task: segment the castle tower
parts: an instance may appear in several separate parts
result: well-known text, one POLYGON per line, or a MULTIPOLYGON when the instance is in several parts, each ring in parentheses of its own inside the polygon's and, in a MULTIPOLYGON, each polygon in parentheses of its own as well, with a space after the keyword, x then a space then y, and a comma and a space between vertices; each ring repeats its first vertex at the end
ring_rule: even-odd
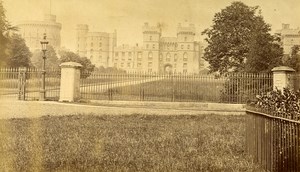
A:
POLYGON ((76 44, 77 48, 77 53, 82 57, 86 57, 87 55, 87 35, 89 30, 88 25, 81 24, 76 26, 78 27, 76 28, 77 32, 76 44))
POLYGON ((117 45, 117 32, 115 29, 113 33, 109 33, 109 54, 107 60, 107 66, 109 67, 113 67, 113 63, 114 49, 117 45))
POLYGON ((192 23, 187 26, 183 26, 180 24, 178 24, 177 31, 177 36, 178 46, 177 48, 178 52, 178 56, 182 61, 182 70, 183 72, 192 73, 196 71, 199 67, 199 63, 198 63, 200 56, 199 51, 200 53, 200 46, 196 44, 195 43, 195 27, 192 23))
POLYGON ((159 72, 159 54, 160 49, 159 45, 161 34, 161 30, 156 26, 149 26, 148 23, 145 23, 143 27, 143 49, 144 49, 142 57, 142 68, 144 71, 151 72, 159 72))

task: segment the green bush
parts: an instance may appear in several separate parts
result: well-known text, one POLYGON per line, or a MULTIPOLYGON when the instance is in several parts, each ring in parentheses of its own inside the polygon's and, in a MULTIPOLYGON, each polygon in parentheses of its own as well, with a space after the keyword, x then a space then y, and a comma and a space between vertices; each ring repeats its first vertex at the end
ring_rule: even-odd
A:
POLYGON ((257 97, 256 107, 261 110, 266 111, 276 116, 295 120, 299 120, 300 118, 300 108, 299 104, 300 96, 300 91, 295 91, 285 88, 284 87, 283 91, 279 90, 276 87, 276 89, 270 92, 259 95, 257 97))

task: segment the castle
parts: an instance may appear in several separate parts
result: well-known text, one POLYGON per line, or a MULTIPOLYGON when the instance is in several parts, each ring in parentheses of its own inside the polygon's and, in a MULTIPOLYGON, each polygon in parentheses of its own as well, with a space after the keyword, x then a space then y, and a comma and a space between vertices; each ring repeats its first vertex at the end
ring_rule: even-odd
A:
POLYGON ((43 38, 44 33, 46 33, 49 44, 53 46, 55 49, 59 49, 61 45, 61 34, 60 34, 62 26, 61 24, 56 22, 56 16, 54 15, 49 14, 45 14, 44 19, 43 21, 24 21, 20 22, 17 26, 19 28, 19 32, 22 37, 25 41, 31 52, 42 49, 41 48, 41 46, 40 42, 43 38))
POLYGON ((93 64, 94 64, 98 67, 102 66, 105 67, 114 67, 128 71, 145 72, 153 72, 162 73, 167 72, 190 73, 197 73, 203 68, 202 49, 200 42, 195 40, 195 26, 191 24, 187 26, 178 25, 177 30, 177 37, 161 37, 162 30, 157 26, 151 26, 146 22, 143 27, 143 42, 141 46, 137 44, 131 47, 127 45, 117 46, 117 35, 116 31, 112 33, 98 32, 89 32, 88 25, 77 25, 77 52, 80 56, 89 58, 93 64))
POLYGON ((284 51, 284 54, 290 54, 293 46, 297 45, 300 46, 300 30, 299 28, 293 29, 291 29, 289 24, 282 24, 282 29, 276 31, 276 34, 280 35, 281 41, 282 46, 284 51))

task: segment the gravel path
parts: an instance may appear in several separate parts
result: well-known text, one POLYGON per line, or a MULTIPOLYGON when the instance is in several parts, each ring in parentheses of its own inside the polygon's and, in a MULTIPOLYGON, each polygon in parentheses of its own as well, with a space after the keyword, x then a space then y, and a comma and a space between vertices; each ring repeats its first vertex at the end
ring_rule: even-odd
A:
POLYGON ((130 106, 118 107, 107 105, 101 105, 97 106, 91 105, 86 105, 66 103, 54 102, 49 101, 44 102, 34 101, 19 101, 11 99, 0 99, 0 119, 17 118, 22 118, 26 117, 28 118, 45 116, 46 115, 63 115, 80 114, 111 115, 119 115, 142 114, 169 115, 189 115, 210 114, 214 113, 215 114, 229 115, 236 114, 242 114, 240 113, 216 111, 206 111, 200 110, 191 109, 193 110, 181 109, 174 109, 154 108, 145 106, 137 107, 130 106))

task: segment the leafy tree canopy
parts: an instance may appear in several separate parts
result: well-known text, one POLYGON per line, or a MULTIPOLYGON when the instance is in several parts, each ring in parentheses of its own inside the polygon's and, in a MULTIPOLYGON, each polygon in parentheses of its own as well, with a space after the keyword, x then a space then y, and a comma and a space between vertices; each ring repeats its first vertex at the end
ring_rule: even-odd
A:
MULTIPOLYGON (((59 66, 60 62, 54 49, 51 45, 47 45, 46 57, 46 61, 45 66, 46 70, 53 69, 59 69, 59 66)), ((39 69, 42 69, 43 61, 43 52, 41 50, 38 50, 34 51, 34 52, 31 60, 33 65, 33 66, 39 69)))
POLYGON ((292 47, 292 49, 291 53, 288 57, 287 56, 285 61, 284 63, 285 65, 290 67, 294 69, 298 72, 300 71, 300 56, 299 52, 300 50, 300 46, 298 45, 296 45, 292 47))
POLYGON ((282 54, 282 50, 279 45, 275 41, 275 37, 269 34, 270 26, 264 22, 263 18, 258 10, 258 6, 254 7, 250 7, 241 2, 233 2, 232 4, 219 12, 215 14, 212 27, 203 31, 202 34, 204 34, 208 37, 205 39, 209 45, 205 48, 204 59, 208 61, 210 65, 210 72, 220 72, 221 74, 233 71, 233 72, 238 71, 254 72, 267 71, 271 68, 281 63, 282 54))
POLYGON ((61 57, 60 60, 61 63, 66 62, 76 62, 81 64, 82 65, 81 76, 83 77, 87 77, 94 71, 95 65, 92 64, 90 60, 85 57, 81 57, 77 54, 73 52, 69 51, 60 51, 59 53, 61 57))
POLYGON ((15 67, 13 68, 22 67, 30 67, 31 65, 31 59, 32 54, 29 49, 26 45, 25 41, 21 36, 17 34, 13 34, 10 38, 9 45, 8 43, 9 56, 8 61, 7 63, 9 67, 15 67))
POLYGON ((6 65, 8 56, 7 48, 9 40, 7 35, 6 34, 8 30, 9 26, 9 24, 7 20, 6 21, 5 10, 3 6, 3 2, 0 0, 0 66, 2 66, 2 67, 6 65))

